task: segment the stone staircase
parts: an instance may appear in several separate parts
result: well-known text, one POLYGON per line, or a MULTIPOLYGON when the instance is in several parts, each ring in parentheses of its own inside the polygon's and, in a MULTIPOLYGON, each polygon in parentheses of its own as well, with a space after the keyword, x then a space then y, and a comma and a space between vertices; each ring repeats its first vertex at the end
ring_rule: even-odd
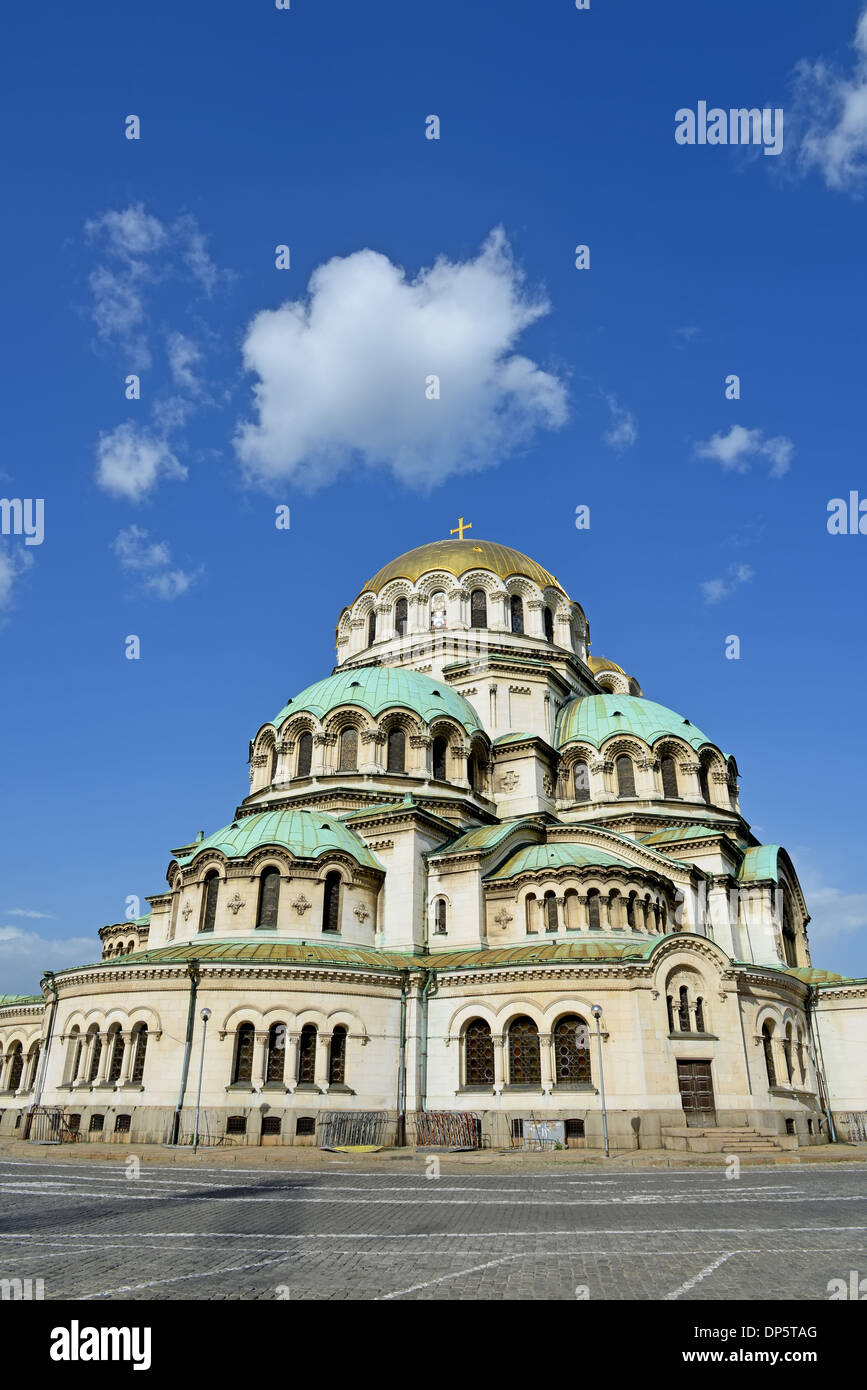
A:
POLYGON ((799 1144, 795 1135, 782 1135, 770 1130, 760 1130, 747 1126, 727 1126, 696 1128, 684 1126, 662 1129, 662 1147, 667 1150, 698 1153, 720 1153, 740 1155, 771 1155, 796 1150, 799 1144))

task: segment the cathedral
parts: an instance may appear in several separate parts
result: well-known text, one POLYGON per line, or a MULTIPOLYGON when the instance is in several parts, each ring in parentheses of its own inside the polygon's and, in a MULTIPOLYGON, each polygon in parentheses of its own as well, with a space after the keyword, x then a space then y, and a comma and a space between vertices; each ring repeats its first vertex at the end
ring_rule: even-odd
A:
POLYGON ((40 1141, 350 1146, 533 1147, 768 1152, 867 1137, 867 985, 812 966, 807 903, 786 849, 757 842, 740 808, 735 752, 679 713, 646 696, 636 678, 612 659, 592 654, 586 613, 548 569, 508 545, 473 539, 462 519, 454 537, 418 546, 382 567, 337 618, 335 671, 297 693, 256 731, 249 745, 249 787, 227 823, 190 836, 170 852, 164 886, 149 897, 147 915, 101 928, 101 960, 44 975, 38 996, 0 996, 0 1135, 40 1141))

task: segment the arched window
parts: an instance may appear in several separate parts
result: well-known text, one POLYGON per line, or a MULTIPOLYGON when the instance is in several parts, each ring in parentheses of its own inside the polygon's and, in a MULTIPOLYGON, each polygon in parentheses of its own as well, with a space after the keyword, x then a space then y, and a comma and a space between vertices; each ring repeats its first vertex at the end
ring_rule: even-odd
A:
POLYGON ((678 1027, 681 1032, 690 1032, 690 1017, 688 995, 688 991, 686 986, 681 986, 679 992, 678 1027))
POLYGON ((588 927, 594 929, 598 929, 601 927, 600 904, 600 896, 599 891, 595 889, 591 889, 588 893, 587 898, 587 907, 588 927))
POLYGON ((677 770, 675 759, 669 755, 664 755, 661 760, 661 773, 663 796, 668 799, 679 797, 677 770))
POLYGON ((556 933, 559 927, 556 894, 550 890, 544 894, 544 903, 546 923, 546 931, 550 933, 556 933))
POLYGON ((773 1053, 772 1026, 769 1022, 764 1022, 762 1029, 762 1042, 768 1083, 769 1087, 775 1087, 777 1083, 773 1053))
POLYGON ((666 1000, 668 1017, 669 1032, 672 1033, 675 1031, 674 1008, 673 999, 671 995, 668 995, 666 1000))
POLYGON ((315 1065, 317 1038, 317 1030, 315 1025, 307 1024, 302 1028, 299 1044, 298 1065, 298 1084, 312 1086, 315 1078, 315 1065))
POLYGON ((102 1048, 102 1039, 98 1027, 95 1025, 88 1030, 88 1035, 92 1040, 91 1044, 90 1063, 86 1080, 91 1084, 97 1079, 102 1048))
POLYGON ((338 772, 357 771, 358 734, 356 728, 348 727, 341 731, 339 741, 339 759, 338 772))
POLYGON ((468 1023, 465 1033, 465 1082, 467 1086, 490 1088, 494 1081, 494 1051, 490 1025, 483 1019, 473 1019, 468 1023))
POLYGON ((488 624, 487 617, 487 597, 484 589, 474 589, 470 594, 471 628, 486 628, 488 624))
POLYGON ((788 1081, 791 1085, 794 1073, 792 1053, 792 1028, 790 1023, 786 1025, 783 1041, 783 1051, 787 1074, 788 1081))
MULTIPOLYGON (((68 1082, 72 1085, 76 1080, 83 1047, 79 1026, 75 1025, 71 1031, 69 1040, 68 1059, 68 1082)), ((7 1078, 7 1089, 13 1089, 9 1084, 7 1078)))
POLYGON ((658 923, 660 934, 665 934, 667 926, 667 908, 665 900, 661 898, 658 908, 658 923))
POLYGON ((269 785, 274 782, 276 777, 277 761, 277 752, 276 743, 272 742, 267 749, 269 762, 268 781, 269 785))
POLYGON ((512 633, 523 634, 524 630, 523 602, 521 596, 517 594, 512 594, 510 598, 510 625, 512 633))
POLYGON ((438 898, 435 904, 435 930, 436 934, 447 934, 447 906, 444 899, 438 898))
POLYGON ((433 742, 432 760, 433 764, 433 777, 437 780, 447 780, 447 750, 448 746, 447 739, 443 737, 436 737, 433 742))
POLYGON ((387 741, 387 771, 391 773, 405 773, 405 735, 403 730, 399 728, 393 728, 388 732, 387 741))
POLYGON ((407 625, 408 606, 406 598, 402 597, 397 599, 394 606, 394 632, 397 637, 402 637, 406 635, 407 625))
POLYGON ((136 1025, 132 1035, 131 1043, 134 1048, 133 1064, 131 1074, 131 1083, 137 1085, 142 1085, 148 1038, 148 1029, 146 1024, 142 1023, 136 1025))
POLYGON ((627 754, 621 754, 616 758, 615 765, 618 793, 619 798, 635 797, 635 787, 634 768, 632 760, 627 754))
POLYGON ((257 926, 269 928, 277 927, 280 887, 280 871, 276 866, 270 865, 263 870, 260 877, 260 886, 258 907, 257 926))
POLYGON ((7 1090, 16 1091, 20 1085, 23 1069, 23 1050, 20 1042, 14 1042, 9 1049, 10 1060, 7 1082, 7 1090))
POLYGON ((286 1037, 287 1029, 285 1023, 275 1023, 270 1026, 268 1034, 266 1069, 265 1079, 267 1083, 279 1084, 284 1082, 284 1068, 286 1052, 286 1037))
POLYGON ((445 593, 439 592, 432 595, 430 602, 430 627, 434 630, 440 630, 447 627, 447 602, 445 593))
POLYGON ((699 778, 701 797, 709 805, 711 801, 709 783, 709 767, 706 759, 701 759, 699 765, 699 778))
POLYGON ((125 1046, 125 1041, 120 1024, 114 1024, 109 1030, 109 1045, 111 1049, 111 1057, 107 1077, 109 1084, 114 1084, 118 1082, 121 1075, 125 1046))
POLYGON ((637 926, 635 906, 637 896, 635 892, 630 892, 626 901, 626 917, 627 925, 631 930, 636 930, 637 926))
POLYGON ((579 910, 579 895, 573 888, 565 891, 563 908, 564 924, 567 929, 578 929, 581 925, 579 910))
POLYGON ((252 1079, 253 1056, 254 1052, 255 1029, 253 1023, 245 1022, 239 1025, 236 1031, 235 1049, 232 1076, 232 1084, 249 1084, 252 1079))
POLYGON ((612 889, 609 894, 608 899, 608 914, 609 926, 613 928, 620 928, 622 925, 621 913, 622 897, 617 889, 612 889))
POLYGON ((322 927, 323 932, 339 933, 340 929, 340 904, 341 874, 335 870, 326 874, 324 883, 322 927))
POLYGON ((550 607, 545 606, 543 614, 544 628, 544 634, 546 639, 549 643, 553 643, 554 639, 554 626, 553 615, 550 607))
POLYGON ((784 895, 782 936, 783 940, 784 956, 787 965, 793 967, 797 965, 797 951, 796 936, 790 913, 790 908, 784 895))
POLYGON ((702 1033, 706 1032, 705 1023, 703 998, 697 997, 695 1004, 695 1019, 696 1031, 702 1033))
POLYGON ((215 928, 215 923, 220 876, 218 870, 211 870, 205 876, 203 884, 201 916, 199 932, 213 932, 215 928))
POLYGON ((535 895, 531 893, 526 896, 525 903, 525 918, 526 932, 534 935, 537 931, 537 901, 535 895))
MULTIPOLYGON (((29 1065, 27 1081, 28 1086, 31 1090, 36 1084, 40 1057, 41 1046, 38 1041, 32 1044, 29 1050, 28 1057, 29 1065)), ((801 1065, 803 1077, 803 1060, 801 1065)), ((799 1056, 800 1054, 800 1044, 799 1046, 799 1056)))
POLYGON ((577 1016, 566 1016, 556 1023, 553 1034, 554 1056, 554 1082, 559 1086, 591 1085, 589 1029, 584 1019, 577 1016))
POLYGON ((343 1025, 337 1025, 333 1028, 329 1052, 328 1085, 345 1085, 345 1068, 347 1033, 347 1028, 343 1025))
POLYGON ((367 642, 368 646, 372 646, 376 639, 376 630, 377 622, 375 610, 372 609, 368 614, 367 633, 367 642))
POLYGON ((480 792, 482 789, 482 779, 477 752, 474 750, 467 759, 467 780, 471 789, 475 792, 480 792))
POLYGON ((305 732, 299 737, 297 758, 296 773, 297 777, 307 777, 311 773, 313 749, 313 735, 309 732, 305 732))
POLYGON ((519 1017, 512 1022, 508 1031, 509 1076, 510 1084, 536 1087, 541 1085, 541 1070, 539 1036, 537 1026, 529 1017, 519 1017))
POLYGON ((574 799, 579 802, 588 802, 590 798, 589 766, 585 760, 575 762, 573 769, 573 789, 574 799))

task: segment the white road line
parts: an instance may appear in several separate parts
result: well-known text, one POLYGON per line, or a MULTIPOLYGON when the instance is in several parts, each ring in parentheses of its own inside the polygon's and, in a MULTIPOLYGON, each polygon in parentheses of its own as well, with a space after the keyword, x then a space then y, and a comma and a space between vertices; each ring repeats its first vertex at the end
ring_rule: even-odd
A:
MULTIPOLYGON (((219 1239, 304 1241, 316 1239, 321 1240, 431 1240, 519 1238, 523 1239, 582 1238, 638 1236, 641 1240, 654 1235, 671 1236, 671 1226, 660 1228, 604 1228, 596 1230, 579 1227, 552 1231, 502 1231, 420 1232, 396 1233, 386 1232, 346 1233, 335 1232, 279 1233, 205 1231, 127 1232, 70 1232, 65 1234, 66 1240, 105 1240, 109 1241, 159 1239, 219 1239)), ((703 1226, 696 1228, 678 1228, 680 1233, 704 1237, 721 1236, 756 1236, 766 1234, 780 1238, 780 1227, 733 1227, 715 1228, 703 1226)), ((787 1228, 785 1235, 823 1233, 850 1234, 867 1232, 867 1225, 845 1226, 810 1226, 787 1228)), ((0 1233, 0 1240, 30 1240, 35 1242, 46 1238, 39 1232, 0 1233)))
POLYGON ((687 1292, 708 1277, 723 1264, 734 1256, 745 1252, 737 1250, 728 1252, 700 1271, 691 1279, 687 1281, 677 1289, 665 1295, 665 1301, 677 1300, 681 1295, 687 1292))
POLYGON ((93 1299, 105 1299, 123 1293, 136 1292, 155 1287, 198 1279, 213 1277, 232 1272, 242 1272, 246 1270, 277 1264, 285 1260, 286 1256, 282 1255, 261 1261, 183 1275, 154 1280, 131 1286, 123 1286, 110 1290, 104 1290, 97 1293, 77 1295, 75 1301, 85 1301, 93 1299))

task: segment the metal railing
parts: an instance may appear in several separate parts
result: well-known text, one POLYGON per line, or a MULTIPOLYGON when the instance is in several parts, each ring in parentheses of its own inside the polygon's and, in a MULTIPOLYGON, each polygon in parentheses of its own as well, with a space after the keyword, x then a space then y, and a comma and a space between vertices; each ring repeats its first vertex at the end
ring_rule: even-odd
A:
POLYGON ((482 1145, 481 1122, 478 1116, 469 1112, 426 1111, 415 1114, 416 1145, 420 1147, 440 1147, 456 1149, 479 1149, 482 1145))
POLYGON ((387 1117, 386 1112, 348 1111, 324 1112, 319 1117, 317 1144, 319 1148, 334 1147, 380 1145, 387 1117))

